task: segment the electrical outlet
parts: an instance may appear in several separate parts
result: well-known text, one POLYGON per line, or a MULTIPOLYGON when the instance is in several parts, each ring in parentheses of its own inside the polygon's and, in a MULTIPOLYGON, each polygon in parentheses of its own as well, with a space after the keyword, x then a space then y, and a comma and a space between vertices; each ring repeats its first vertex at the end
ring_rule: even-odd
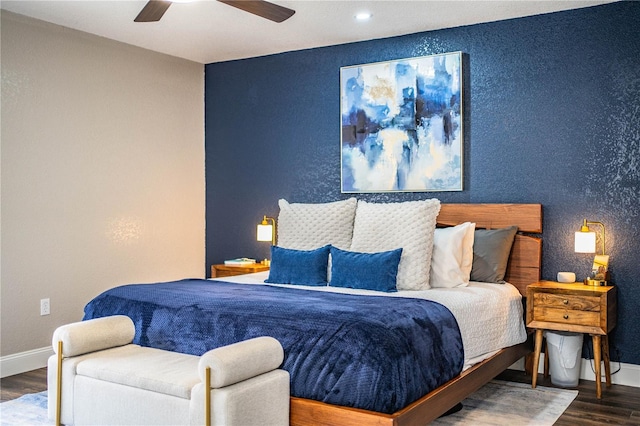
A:
POLYGON ((41 299, 40 302, 40 315, 42 316, 51 314, 50 313, 50 300, 51 299, 47 298, 45 299, 41 299))

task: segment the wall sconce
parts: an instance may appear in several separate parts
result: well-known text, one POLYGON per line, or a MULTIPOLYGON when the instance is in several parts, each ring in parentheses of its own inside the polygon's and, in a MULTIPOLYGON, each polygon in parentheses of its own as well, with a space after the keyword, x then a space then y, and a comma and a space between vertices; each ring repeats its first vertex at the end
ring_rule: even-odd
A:
POLYGON ((257 225, 257 241, 271 241, 272 245, 276 245, 276 224, 275 219, 270 217, 264 216, 262 222, 257 225), (271 224, 268 224, 270 220, 271 224))
MULTIPOLYGON (((274 218, 263 216, 262 222, 257 225, 257 241, 270 241, 272 246, 276 246, 276 223, 274 218)), ((269 267, 270 262, 268 259, 265 259, 261 262, 269 267)))
POLYGON ((605 254, 605 247, 606 243, 605 232, 605 227, 603 223, 595 221, 587 221, 585 218, 579 232, 575 232, 575 253, 596 253, 597 234, 588 227, 591 225, 597 225, 601 227, 602 236, 601 240, 602 244, 602 254, 596 254, 592 267, 591 275, 584 280, 584 284, 591 285, 599 285, 603 286, 607 284, 609 272, 608 271, 609 256, 605 254))

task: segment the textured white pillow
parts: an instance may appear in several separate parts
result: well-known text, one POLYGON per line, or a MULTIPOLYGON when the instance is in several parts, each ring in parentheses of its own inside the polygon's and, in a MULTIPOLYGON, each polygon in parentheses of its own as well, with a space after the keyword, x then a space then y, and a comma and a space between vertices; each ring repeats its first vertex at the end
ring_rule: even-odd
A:
POLYGON ((398 203, 369 203, 359 200, 357 206, 352 241, 350 250, 369 253, 386 251, 399 248, 403 249, 400 263, 398 268, 397 285, 397 290, 422 290, 429 289, 429 276, 433 245, 433 238, 436 222, 436 218, 440 210, 440 201, 436 199, 413 201, 398 203))
POLYGON ((290 203, 283 199, 279 200, 280 213, 279 211, 277 232, 278 238, 277 245, 285 248, 301 250, 311 250, 330 244, 347 251, 350 247, 353 231, 354 219, 357 203, 355 198, 335 202, 312 204, 290 203))
POLYGON ((434 235, 434 244, 430 275, 430 286, 448 288, 468 286, 470 278, 470 274, 473 262, 473 245, 474 239, 475 223, 464 222, 465 223, 452 227, 436 229, 434 235))

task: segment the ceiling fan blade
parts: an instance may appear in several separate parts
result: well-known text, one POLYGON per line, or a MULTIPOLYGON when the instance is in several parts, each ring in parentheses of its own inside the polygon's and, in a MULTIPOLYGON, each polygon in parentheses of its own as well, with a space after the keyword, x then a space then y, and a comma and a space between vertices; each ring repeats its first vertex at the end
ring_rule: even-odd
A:
POLYGON ((160 20, 168 8, 172 3, 171 1, 159 0, 151 0, 147 2, 147 3, 134 20, 136 22, 155 22, 160 20))
POLYGON ((292 16, 295 12, 294 10, 262 0, 217 0, 223 3, 253 14, 270 20, 279 23, 284 21, 292 16))

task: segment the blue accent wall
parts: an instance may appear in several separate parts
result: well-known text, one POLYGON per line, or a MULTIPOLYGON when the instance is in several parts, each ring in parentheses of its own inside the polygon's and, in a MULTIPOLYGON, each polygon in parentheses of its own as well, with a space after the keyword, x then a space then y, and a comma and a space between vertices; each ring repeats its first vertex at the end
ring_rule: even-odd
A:
POLYGON ((574 271, 579 278, 588 274, 593 256, 573 253, 573 235, 584 218, 605 223, 613 280, 618 287, 618 324, 611 337, 612 359, 640 365, 640 125, 640 2, 620 2, 594 7, 496 22, 207 65, 205 70, 206 212, 206 266, 234 257, 268 257, 268 243, 255 242, 255 227, 264 213, 277 218, 279 197, 294 202, 325 202, 351 197, 340 192, 340 133, 339 70, 343 66, 457 51, 464 51, 464 190, 460 192, 361 194, 358 198, 373 201, 402 201, 437 197, 444 202, 541 203, 544 211, 543 279, 555 279, 557 271, 574 271))

